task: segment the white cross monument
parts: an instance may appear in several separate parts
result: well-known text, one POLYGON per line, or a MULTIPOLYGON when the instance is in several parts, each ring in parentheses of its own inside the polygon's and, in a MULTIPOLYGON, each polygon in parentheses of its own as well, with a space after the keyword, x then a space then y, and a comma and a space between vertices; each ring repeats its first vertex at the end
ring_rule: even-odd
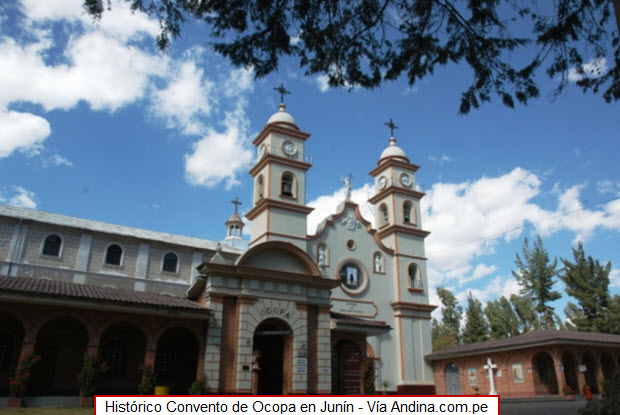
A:
POLYGON ((486 370, 487 370, 490 384, 490 390, 489 395, 496 395, 498 394, 495 388, 494 376, 493 369, 497 369, 497 365, 492 363, 491 358, 487 358, 487 364, 482 367, 486 370))

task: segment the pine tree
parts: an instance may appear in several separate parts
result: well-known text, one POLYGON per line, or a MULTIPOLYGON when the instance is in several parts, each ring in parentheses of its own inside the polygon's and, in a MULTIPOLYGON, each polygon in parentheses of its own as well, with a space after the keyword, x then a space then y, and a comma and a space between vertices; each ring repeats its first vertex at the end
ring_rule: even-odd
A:
POLYGON ((527 238, 524 239, 523 250, 523 260, 517 253, 515 263, 519 272, 512 271, 512 273, 521 287, 520 291, 521 295, 530 298, 533 303, 535 311, 540 322, 540 327, 544 329, 554 329, 556 326, 555 322, 556 318, 553 307, 548 304, 562 297, 561 294, 552 288, 555 283, 554 278, 557 274, 557 258, 550 264, 549 256, 543 245, 541 238, 538 236, 532 250, 530 250, 527 238))
POLYGON ((618 325, 618 322, 610 322, 609 313, 612 299, 609 293, 609 275, 612 265, 608 262, 604 266, 590 256, 586 257, 581 241, 573 251, 574 263, 562 258, 564 268, 560 277, 565 284, 567 294, 577 300, 577 305, 569 302, 565 310, 566 316, 575 329, 581 331, 589 331, 609 333, 613 330, 612 324, 618 325))
POLYGON ((502 339, 511 337, 519 334, 519 318, 515 312, 510 302, 506 297, 503 296, 496 300, 489 301, 485 309, 485 313, 489 326, 489 335, 491 339, 502 339))
POLYGON ((536 316, 532 301, 529 297, 524 297, 513 294, 510 298, 510 302, 518 318, 520 331, 522 334, 532 330, 538 330, 540 327, 540 323, 536 316))
POLYGON ((460 333, 460 325, 462 317, 462 307, 458 305, 458 301, 452 293, 443 287, 438 287, 437 292, 442 304, 442 322, 433 319, 432 324, 432 332, 433 351, 437 351, 460 344, 461 340, 460 333))
POLYGON ((464 328, 462 337, 465 344, 474 343, 487 340, 489 328, 484 316, 481 302, 473 297, 471 291, 468 296, 468 306, 465 313, 466 317, 466 323, 464 328))

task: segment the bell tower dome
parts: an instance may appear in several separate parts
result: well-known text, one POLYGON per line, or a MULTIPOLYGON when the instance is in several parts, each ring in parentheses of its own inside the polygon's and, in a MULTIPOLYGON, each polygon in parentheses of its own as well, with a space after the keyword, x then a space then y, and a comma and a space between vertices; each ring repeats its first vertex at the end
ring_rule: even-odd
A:
POLYGON ((294 118, 285 110, 284 95, 290 93, 281 84, 276 90, 281 94, 281 100, 278 111, 271 116, 263 129, 254 140, 253 143, 257 150, 257 160, 249 173, 254 179, 253 208, 245 215, 252 223, 250 247, 263 242, 278 240, 290 242, 302 249, 306 250, 306 228, 307 216, 313 209, 306 206, 306 173, 311 166, 310 158, 305 155, 305 142, 311 135, 300 130, 294 118))

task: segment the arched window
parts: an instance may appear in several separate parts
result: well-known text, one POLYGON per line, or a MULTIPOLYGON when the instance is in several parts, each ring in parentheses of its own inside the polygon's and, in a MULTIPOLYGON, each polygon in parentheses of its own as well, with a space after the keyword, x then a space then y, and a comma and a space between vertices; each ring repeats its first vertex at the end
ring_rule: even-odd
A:
POLYGON ((106 363, 110 374, 115 375, 124 375, 125 373, 127 358, 127 347, 124 343, 117 339, 115 339, 103 345, 101 355, 102 361, 106 363))
POLYGON ((121 265, 122 255, 122 248, 117 244, 113 244, 108 247, 106 252, 105 263, 111 265, 121 265))
POLYGON ((257 201, 261 200, 264 196, 264 180, 263 175, 259 175, 256 182, 256 192, 255 201, 257 201))
POLYGON ((415 224, 416 222, 415 217, 415 213, 413 205, 410 201, 405 201, 403 204, 403 222, 406 224, 415 224))
POLYGON ((171 272, 176 273, 178 268, 178 257, 175 253, 171 252, 169 252, 165 254, 163 259, 162 270, 166 272, 171 272))
POLYGON ((60 255, 62 240, 57 234, 53 234, 48 236, 47 236, 44 242, 42 253, 44 255, 59 257, 60 255))
POLYGON ((281 195, 289 197, 295 197, 295 177, 291 172, 286 172, 282 174, 281 183, 281 195))
POLYGON ((379 227, 381 227, 385 226, 389 224, 389 216, 388 209, 387 205, 384 203, 380 205, 379 210, 379 227))
POLYGON ((409 284, 410 288, 417 290, 423 290, 421 275, 419 267, 415 264, 410 264, 408 268, 409 280, 409 284))

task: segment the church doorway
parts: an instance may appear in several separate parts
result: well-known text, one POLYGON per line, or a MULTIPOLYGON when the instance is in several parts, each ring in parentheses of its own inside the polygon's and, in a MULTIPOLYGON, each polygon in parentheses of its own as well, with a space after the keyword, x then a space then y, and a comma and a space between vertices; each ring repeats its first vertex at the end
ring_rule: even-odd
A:
POLYGON ((361 351, 357 344, 349 340, 340 340, 332 349, 332 393, 339 395, 357 395, 361 394, 361 363, 363 356, 361 351))
POLYGON ((292 358, 291 354, 292 332, 290 326, 280 319, 268 319, 259 324, 254 333, 253 344, 252 387, 253 393, 260 395, 281 395, 291 393, 291 368, 292 358))

